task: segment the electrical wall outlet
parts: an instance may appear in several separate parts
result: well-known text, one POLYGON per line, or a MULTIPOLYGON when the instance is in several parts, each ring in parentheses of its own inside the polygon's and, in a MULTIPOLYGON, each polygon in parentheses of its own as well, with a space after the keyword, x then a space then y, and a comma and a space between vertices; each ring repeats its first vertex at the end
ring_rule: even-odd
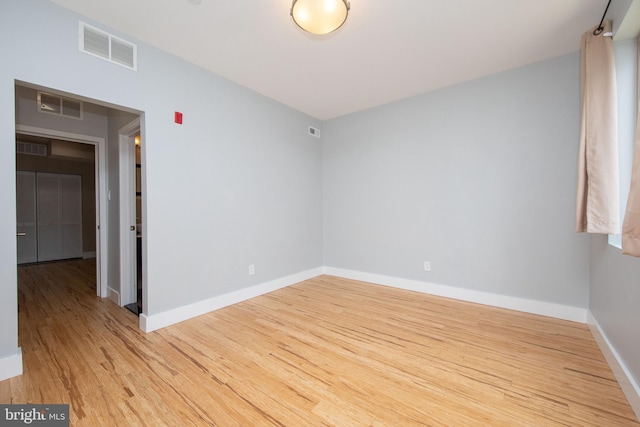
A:
POLYGON ((431 265, 430 261, 424 261, 424 270, 427 271, 431 271, 431 265))
POLYGON ((254 275, 255 273, 255 266, 256 265, 253 264, 249 265, 248 270, 249 275, 254 275))

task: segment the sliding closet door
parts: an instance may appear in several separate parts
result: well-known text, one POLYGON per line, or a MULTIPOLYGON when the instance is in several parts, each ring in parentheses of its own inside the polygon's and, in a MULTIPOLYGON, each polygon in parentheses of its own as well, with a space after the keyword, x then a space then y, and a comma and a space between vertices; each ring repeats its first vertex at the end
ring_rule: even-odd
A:
POLYGON ((47 261, 59 259, 61 237, 60 232, 60 207, 59 184, 59 178, 57 174, 37 173, 37 201, 38 213, 37 217, 38 227, 38 261, 47 261))
POLYGON ((60 211, 61 217, 61 251, 60 258, 64 259, 82 257, 82 197, 81 176, 77 175, 60 175, 61 193, 60 191, 61 201, 60 211))
POLYGON ((41 173, 37 173, 37 180, 38 261, 46 261, 79 257, 82 257, 82 231, 81 220, 82 216, 81 191, 81 176, 41 173))
POLYGON ((36 174, 33 172, 26 172, 18 171, 16 174, 16 190, 17 210, 16 215, 17 225, 16 229, 17 233, 17 260, 18 264, 37 262, 37 240, 36 217, 36 174))

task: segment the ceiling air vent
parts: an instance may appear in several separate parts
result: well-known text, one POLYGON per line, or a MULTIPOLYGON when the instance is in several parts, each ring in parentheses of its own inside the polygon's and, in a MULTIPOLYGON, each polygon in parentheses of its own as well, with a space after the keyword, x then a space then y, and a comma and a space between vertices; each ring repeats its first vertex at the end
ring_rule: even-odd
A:
POLYGON ((47 146, 43 144, 38 144, 23 142, 16 142, 16 153, 21 154, 34 155, 47 157, 47 146))
POLYGON ((311 135, 317 138, 320 138, 320 131, 319 129, 312 126, 309 126, 308 131, 309 131, 309 135, 311 135))
POLYGON ((133 70, 137 70, 137 60, 136 45, 84 23, 80 21, 79 26, 79 49, 83 52, 87 53, 133 70))
POLYGON ((38 92, 37 97, 38 111, 45 113, 58 115, 70 118, 82 119, 82 102, 77 100, 67 98, 42 92, 38 92))

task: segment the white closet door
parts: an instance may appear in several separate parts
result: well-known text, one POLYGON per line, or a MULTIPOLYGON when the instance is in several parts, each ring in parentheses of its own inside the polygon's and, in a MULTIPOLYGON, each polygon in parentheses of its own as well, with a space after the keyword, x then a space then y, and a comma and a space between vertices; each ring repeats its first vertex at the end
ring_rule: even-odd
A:
POLYGON ((16 199, 17 203, 16 216, 16 230, 18 235, 17 240, 17 260, 18 264, 37 262, 37 241, 36 218, 36 176, 34 172, 28 172, 18 171, 16 174, 16 199))
POLYGON ((69 175, 42 173, 37 173, 37 180, 38 261, 46 261, 82 257, 82 200, 81 177, 77 175, 69 175))
POLYGON ((38 233, 38 261, 47 261, 60 259, 61 235, 60 219, 61 215, 60 190, 60 180, 58 174, 37 173, 37 211, 38 233))
POLYGON ((81 176, 77 175, 60 175, 61 191, 61 251, 60 258, 64 259, 82 257, 82 189, 81 176))

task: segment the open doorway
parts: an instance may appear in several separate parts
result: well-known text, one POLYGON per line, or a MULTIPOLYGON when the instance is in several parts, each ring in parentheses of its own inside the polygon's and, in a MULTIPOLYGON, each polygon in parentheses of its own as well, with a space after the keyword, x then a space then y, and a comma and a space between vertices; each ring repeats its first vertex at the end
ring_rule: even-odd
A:
MULTIPOLYGON (((135 120, 137 124, 136 135, 140 136, 140 113, 107 104, 24 82, 16 82, 16 134, 20 144, 16 144, 16 156, 23 156, 27 146, 30 151, 45 153, 38 161, 55 160, 59 167, 53 169, 22 171, 25 161, 16 161, 16 173, 34 174, 25 180, 38 182, 38 174, 59 174, 49 176, 43 175, 43 182, 64 182, 62 193, 69 187, 66 182, 79 181, 82 187, 92 186, 92 192, 83 192, 81 197, 83 209, 82 224, 66 224, 70 228, 81 228, 82 232, 68 239, 82 245, 81 252, 66 253, 58 257, 47 260, 76 258, 95 259, 95 287, 97 296, 109 299, 122 307, 128 302, 123 293, 127 293, 126 284, 120 282, 122 265, 120 255, 126 242, 120 239, 121 228, 129 227, 129 221, 125 224, 120 221, 121 201, 131 197, 135 213, 136 202, 135 179, 137 174, 133 172, 134 186, 131 192, 119 193, 120 177, 119 129, 135 120), (81 173, 59 165, 63 163, 81 165, 85 170, 81 173)), ((24 262, 36 262, 45 261, 44 257, 38 257, 38 242, 44 239, 38 236, 36 218, 38 210, 37 199, 33 206, 27 206, 27 210, 36 211, 31 221, 16 221, 18 239, 26 237, 20 227, 31 226, 32 247, 26 247, 32 254, 35 246, 35 255, 24 262)), ((142 277, 143 268, 134 269, 136 276, 142 277)), ((135 250, 130 261, 135 267, 137 254, 135 250)), ((132 162, 135 171, 136 160, 134 149, 132 162)), ((47 226, 62 225, 45 223, 41 228, 45 230, 47 226)), ((133 225, 142 224, 142 214, 139 221, 134 220, 133 225)))
POLYGON ((17 253, 18 265, 22 264, 79 258, 88 259, 95 259, 97 255, 95 226, 97 209, 95 172, 96 146, 40 136, 16 133, 16 149, 17 253))
POLYGON ((120 157, 119 166, 120 222, 121 226, 120 243, 120 250, 121 295, 124 306, 138 316, 143 312, 143 264, 142 189, 142 142, 140 124, 140 120, 136 119, 119 129, 119 151, 120 157))
POLYGON ((106 224, 106 180, 104 170, 106 166, 106 140, 102 138, 21 124, 16 124, 16 177, 18 183, 27 183, 27 188, 17 188, 17 214, 16 218, 18 262, 37 262, 73 258, 96 258, 96 296, 107 297, 107 242, 100 230, 100 224, 106 224), (76 215, 70 215, 76 219, 71 225, 64 211, 63 194, 68 197, 72 177, 79 177, 81 208, 79 222, 76 215), (46 198, 59 198, 58 213, 52 212, 49 204, 46 210, 38 209, 38 185, 42 180, 45 184, 46 198), (24 206, 24 198, 18 191, 28 191, 30 187, 33 195, 32 202, 24 206), (72 240, 77 248, 70 250, 64 245, 72 240), (55 237, 46 244, 39 237, 51 237, 51 233, 55 237), (24 207, 32 213, 22 218, 24 207), (25 177, 30 172, 34 178, 25 177), (69 233, 75 224, 75 232, 69 233), (32 155, 35 151, 42 155, 32 155), (43 249, 50 253, 42 254, 43 249))

